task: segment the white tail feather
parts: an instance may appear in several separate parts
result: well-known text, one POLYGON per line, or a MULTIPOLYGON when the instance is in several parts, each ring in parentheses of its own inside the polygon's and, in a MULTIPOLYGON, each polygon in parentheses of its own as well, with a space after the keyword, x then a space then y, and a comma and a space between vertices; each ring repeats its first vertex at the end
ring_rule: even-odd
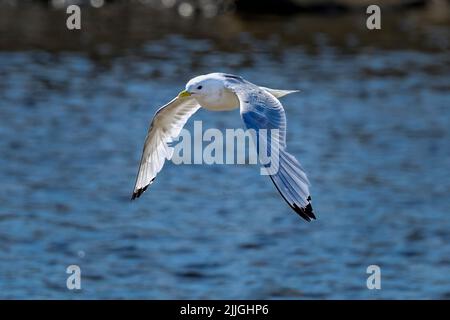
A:
POLYGON ((280 98, 289 94, 298 92, 301 90, 285 90, 273 89, 265 87, 259 87, 262 89, 268 92, 274 96, 274 97, 279 98, 280 98))

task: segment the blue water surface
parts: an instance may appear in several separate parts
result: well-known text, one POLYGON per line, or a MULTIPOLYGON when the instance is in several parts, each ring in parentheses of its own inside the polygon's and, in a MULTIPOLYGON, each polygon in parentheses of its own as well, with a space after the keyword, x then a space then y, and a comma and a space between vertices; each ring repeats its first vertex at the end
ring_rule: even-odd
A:
MULTIPOLYGON (((241 39, 255 46, 253 50, 224 50, 208 39, 177 34, 167 35, 101 61, 82 51, 2 50, 0 57, 0 298, 87 299, 137 298, 142 299, 336 299, 450 298, 450 111, 448 50, 376 49, 345 52, 325 43, 312 53, 300 42, 278 49, 278 42, 262 41, 250 33, 241 39), (282 98, 288 120, 288 149, 301 161, 312 183, 312 195, 317 221, 306 223, 285 204, 268 178, 259 175, 259 168, 251 165, 178 165, 168 162, 148 191, 137 202, 130 199, 144 138, 151 118, 156 109, 176 95, 192 76, 215 71, 236 73, 257 84, 284 89, 301 89, 301 93, 282 98), (82 291, 71 291, 66 288, 66 267, 72 264, 80 265, 82 273, 82 291), (367 290, 368 265, 381 266, 382 290, 367 290)), ((192 130, 194 120, 203 120, 203 128, 242 128, 239 110, 217 113, 199 110, 185 128, 192 130)))

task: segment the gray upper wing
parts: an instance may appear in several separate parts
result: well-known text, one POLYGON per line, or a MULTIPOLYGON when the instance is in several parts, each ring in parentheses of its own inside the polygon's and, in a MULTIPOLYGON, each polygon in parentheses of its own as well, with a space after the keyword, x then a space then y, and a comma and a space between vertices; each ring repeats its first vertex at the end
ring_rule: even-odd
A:
POLYGON ((240 102, 240 110, 242 119, 247 129, 254 129, 257 133, 264 129, 269 130, 274 129, 278 129, 278 134, 266 134, 266 139, 259 134, 255 137, 259 137, 256 142, 258 153, 261 149, 270 154, 278 154, 278 162, 275 167, 276 171, 270 173, 270 177, 280 194, 293 210, 303 218, 308 221, 315 218, 311 204, 311 199, 309 191, 309 182, 304 170, 295 157, 287 152, 286 147, 286 118, 284 110, 280 102, 275 96, 264 89, 250 83, 239 77, 230 75, 224 75, 225 81, 225 86, 236 94, 240 102), (260 148, 264 145, 264 149, 260 148))

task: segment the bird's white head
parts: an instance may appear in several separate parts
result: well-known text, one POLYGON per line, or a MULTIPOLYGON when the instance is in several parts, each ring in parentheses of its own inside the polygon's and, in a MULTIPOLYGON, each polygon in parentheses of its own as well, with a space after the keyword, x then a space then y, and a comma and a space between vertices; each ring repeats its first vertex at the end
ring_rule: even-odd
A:
POLYGON ((223 81, 214 77, 210 75, 202 75, 194 78, 189 81, 186 85, 186 89, 187 90, 183 91, 185 96, 202 97, 208 97, 206 96, 212 97, 220 94, 224 88, 223 81))
POLYGON ((198 76, 190 80, 186 85, 186 89, 177 96, 181 98, 186 97, 191 97, 197 100, 201 106, 211 110, 226 110, 238 106, 236 99, 230 101, 230 91, 225 87, 224 82, 218 75, 213 73, 205 75, 198 76))

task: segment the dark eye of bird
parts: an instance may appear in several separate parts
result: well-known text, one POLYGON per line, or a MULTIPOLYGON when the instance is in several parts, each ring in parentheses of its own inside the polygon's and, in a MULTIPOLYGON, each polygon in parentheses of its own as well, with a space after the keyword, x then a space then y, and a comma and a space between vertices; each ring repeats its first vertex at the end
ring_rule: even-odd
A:
POLYGON ((202 89, 202 86, 201 85, 197 87, 198 90, 202 89))

